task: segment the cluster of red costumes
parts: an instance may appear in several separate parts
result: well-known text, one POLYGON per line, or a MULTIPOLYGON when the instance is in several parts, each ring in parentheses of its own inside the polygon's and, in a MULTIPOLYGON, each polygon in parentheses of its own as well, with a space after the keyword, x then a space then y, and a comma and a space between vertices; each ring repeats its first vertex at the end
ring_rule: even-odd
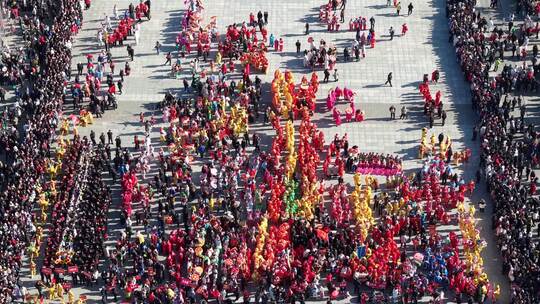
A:
MULTIPOLYGON (((257 238, 258 243, 264 244, 261 254, 265 262, 258 268, 250 266, 255 255, 243 239, 231 238, 227 247, 223 249, 223 258, 226 276, 230 279, 250 278, 268 271, 272 272, 273 284, 280 284, 291 279, 292 291, 305 289, 301 284, 310 284, 322 269, 316 269, 313 264, 315 257, 306 250, 317 245, 309 243, 308 247, 293 244, 292 235, 299 221, 287 218, 284 213, 284 195, 287 190, 287 173, 289 162, 282 156, 287 148, 287 137, 277 115, 271 121, 276 132, 267 161, 275 166, 272 172, 265 170, 263 178, 265 188, 271 191, 267 209, 268 227, 258 226, 264 231, 257 238), (293 268, 302 268, 305 282, 296 282, 293 268)), ((371 228, 370 235, 374 242, 360 254, 353 254, 349 264, 338 263, 336 274, 349 282, 356 271, 369 279, 369 286, 373 288, 385 288, 388 281, 398 283, 406 270, 404 264, 399 264, 400 250, 394 239, 405 226, 410 225, 419 233, 422 225, 419 214, 399 219, 388 217, 382 221, 387 229, 371 228)), ((318 153, 324 149, 324 135, 309 119, 308 111, 314 111, 318 80, 314 72, 309 82, 304 76, 298 89, 292 81, 287 81, 287 89, 292 98, 294 117, 302 117, 302 123, 299 129, 300 137, 293 174, 300 171, 303 205, 298 208, 308 213, 313 207, 310 203, 319 203, 315 196, 324 193, 324 186, 314 187, 319 181, 316 173, 320 162, 318 153), (313 197, 305 197, 310 190, 313 197)), ((197 292, 205 297, 220 297, 218 290, 206 290, 206 284, 200 283, 203 272, 208 272, 210 267, 216 267, 203 259, 212 256, 213 246, 203 246, 206 240, 202 239, 192 247, 187 246, 186 238, 194 239, 194 234, 210 225, 217 230, 221 229, 219 219, 205 213, 202 207, 190 218, 194 226, 188 233, 178 230, 173 231, 168 239, 162 242, 162 249, 168 268, 173 270, 174 279, 178 285, 198 285, 197 292), (182 267, 194 256, 201 257, 188 270, 190 274, 189 278, 181 278, 182 267)), ((474 183, 464 184, 456 188, 441 184, 435 171, 443 171, 445 164, 441 161, 430 165, 421 187, 414 187, 407 180, 398 188, 405 204, 423 204, 428 221, 432 217, 443 223, 449 223, 448 210, 456 207, 459 202, 463 202, 466 192, 474 189, 474 183)), ((257 68, 266 66, 263 49, 267 30, 261 32, 263 42, 259 45, 256 28, 248 29, 245 25, 240 29, 229 25, 226 33, 227 41, 219 44, 219 51, 225 55, 233 50, 232 42, 237 42, 242 34, 249 41, 247 54, 242 58, 246 63, 243 76, 250 76, 250 64, 257 68)), ((140 201, 149 202, 146 188, 139 186, 135 171, 129 171, 122 176, 122 205, 128 217, 132 215, 132 203, 140 201)), ((473 278, 468 274, 455 270, 462 266, 459 257, 459 240, 452 234, 450 243, 445 250, 456 254, 447 258, 451 287, 464 290, 474 284, 473 278)), ((363 114, 354 108, 354 91, 337 87, 327 96, 327 108, 332 111, 337 125, 341 123, 340 111, 334 106, 342 97, 350 103, 351 111, 346 113, 347 122, 354 118, 358 121, 363 120, 363 114)), ((344 183, 330 188, 332 200, 331 215, 342 223, 351 219, 351 207, 344 183)), ((333 157, 339 176, 344 176, 346 160, 342 156, 332 143, 328 148, 322 171, 327 175, 333 157)), ((440 102, 440 91, 434 101, 431 97, 428 84, 424 83, 419 87, 427 102, 440 102)), ((314 230, 320 240, 328 242, 329 228, 319 224, 314 230)), ((321 19, 328 21, 332 8, 330 2, 321 14, 321 19)), ((189 49, 190 39, 182 34, 177 41, 189 49)), ((168 120, 175 120, 177 115, 175 108, 171 107, 168 120)), ((194 133, 199 127, 195 124, 189 124, 189 133, 194 133)), ((207 48, 206 41, 199 41, 197 49, 207 48)), ((157 236, 153 235, 151 241, 157 247, 158 241, 157 236)), ((144 13, 145 4, 141 3, 137 8, 144 13)), ((176 177, 183 174, 180 167, 176 177)), ((220 139, 228 135, 220 132, 220 139)), ((375 40, 373 32, 371 39, 373 45, 375 40)), ((365 30, 365 18, 361 23, 365 30)), ((229 63, 234 71, 232 59, 229 63)), ((337 18, 334 14, 331 23, 337 18)), ((407 32, 405 23, 403 33, 407 32)), ((356 243, 358 236, 352 238, 356 243)), ((133 289, 138 286, 127 286, 133 289)), ((179 128, 177 132, 185 132, 179 128)))
POLYGON ((327 95, 326 104, 327 108, 332 111, 333 118, 335 122, 338 126, 342 124, 341 112, 336 106, 335 108, 336 103, 343 97, 345 101, 349 101, 349 107, 345 111, 345 121, 350 123, 353 119, 357 122, 360 122, 364 120, 364 113, 360 110, 356 110, 354 102, 354 97, 356 94, 351 90, 345 87, 343 90, 339 87, 334 88, 336 89, 331 89, 327 95))
POLYGON ((295 85, 293 79, 291 71, 286 71, 283 78, 275 75, 275 77, 272 83, 273 90, 272 103, 277 112, 282 112, 282 102, 284 98, 288 104, 289 100, 291 108, 287 108, 290 112, 292 110, 294 118, 301 118, 303 114, 304 109, 313 112, 315 111, 316 94, 318 90, 319 84, 317 73, 312 73, 310 80, 308 80, 304 75, 299 86, 295 85))
MULTIPOLYGON (((424 99, 424 108, 427 108, 434 107, 435 109, 440 107, 441 103, 441 97, 442 95, 440 90, 435 93, 435 98, 432 97, 429 86, 429 82, 425 81, 423 81, 419 86, 419 90, 422 95, 424 99)), ((433 80, 434 74, 432 74, 432 75, 432 81, 435 81, 433 80)))
POLYGON ((339 226, 342 227, 344 223, 349 223, 352 217, 352 214, 349 202, 349 199, 346 188, 346 184, 342 183, 341 184, 337 184, 329 188, 329 191, 328 191, 332 201, 330 209, 330 214, 336 221, 339 226))
POLYGON ((144 16, 148 18, 149 18, 149 8, 144 2, 140 2, 135 8, 135 16, 137 20, 141 21, 143 15, 144 16))
MULTIPOLYGON (((337 16, 335 12, 333 12, 333 8, 332 1, 330 0, 326 5, 322 5, 320 8, 319 13, 319 19, 323 22, 327 23, 327 30, 330 31, 339 31, 340 25, 340 23, 337 16)), ((349 24, 349 28, 351 29, 351 24, 349 24)))
POLYGON ((306 76, 303 76, 301 83, 296 87, 295 85, 293 92, 293 96, 295 107, 294 114, 296 118, 300 118, 301 110, 305 107, 312 112, 316 111, 315 110, 316 94, 318 90, 318 76, 313 72, 309 81, 308 81, 306 76))
POLYGON ((364 17, 357 17, 359 18, 352 19, 350 20, 349 25, 349 30, 352 31, 363 30, 367 30, 367 19, 364 17))
POLYGON ((331 18, 327 20, 327 27, 328 31, 339 31, 340 25, 337 15, 334 14, 331 18))
POLYGON ((266 52, 267 50, 266 45, 263 41, 258 45, 254 45, 251 41, 248 45, 248 52, 243 54, 240 60, 245 64, 243 76, 246 77, 250 76, 250 66, 252 66, 258 70, 262 71, 264 74, 267 71, 269 64, 268 60, 266 56, 266 52))
POLYGON ((138 179, 135 171, 130 171, 123 175, 121 184, 122 188, 122 193, 121 195, 122 199, 122 203, 123 209, 128 218, 131 216, 133 211, 132 203, 140 200, 140 191, 136 188, 140 185, 138 185, 138 179))
POLYGON ((117 26, 117 27, 112 33, 108 35, 108 41, 105 42, 109 44, 110 45, 116 45, 117 43, 125 41, 130 34, 132 28, 134 24, 134 20, 128 17, 125 18, 120 20, 120 21, 117 26))
MULTIPOLYGON (((325 176, 329 176, 330 165, 332 164, 332 157, 336 156, 333 162, 334 165, 337 170, 337 174, 339 177, 343 177, 345 173, 345 164, 346 160, 340 155, 340 151, 337 150, 333 142, 328 146, 327 153, 323 165, 323 172, 325 176)), ((347 141, 347 133, 343 137, 342 141, 347 141)), ((337 139, 337 133, 336 136, 337 139)))

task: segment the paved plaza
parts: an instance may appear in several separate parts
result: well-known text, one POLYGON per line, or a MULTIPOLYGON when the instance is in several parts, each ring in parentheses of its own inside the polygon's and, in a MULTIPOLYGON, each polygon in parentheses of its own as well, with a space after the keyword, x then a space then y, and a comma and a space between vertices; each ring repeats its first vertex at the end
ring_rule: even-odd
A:
MULTIPOLYGON (((320 83, 318 101, 313 121, 324 131, 327 142, 337 134, 348 134, 350 145, 357 145, 361 151, 395 154, 403 157, 405 172, 412 173, 421 166, 418 154, 422 127, 428 127, 427 117, 423 115, 423 101, 418 89, 423 76, 437 69, 442 73, 439 83, 431 86, 432 93, 440 89, 448 117, 443 127, 438 119, 429 134, 443 133, 452 138, 454 151, 471 148, 473 157, 458 170, 467 180, 473 179, 478 168, 478 142, 471 141, 472 129, 478 118, 472 113, 468 86, 456 61, 455 49, 448 41, 448 31, 444 0, 413 1, 414 11, 411 16, 406 15, 408 2, 403 2, 402 16, 397 16, 394 7, 387 7, 385 0, 348 0, 345 21, 340 32, 328 32, 325 25, 319 22, 319 8, 325 0, 206 0, 204 18, 216 16, 218 29, 223 34, 228 24, 247 21, 250 12, 269 11, 268 33, 285 40, 284 52, 275 52, 271 47, 268 56, 270 62, 269 73, 257 75, 263 80, 264 93, 263 102, 268 104, 270 99, 269 84, 276 68, 293 71, 296 84, 304 74, 309 77, 311 69, 303 66, 303 56, 296 53, 295 42, 299 39, 303 50, 309 46, 303 25, 308 21, 311 31, 310 35, 317 42, 322 39, 337 46, 341 60, 343 48, 350 47, 356 33, 346 30, 350 18, 362 16, 375 18, 378 40, 374 49, 368 47, 366 57, 357 62, 338 61, 337 65, 340 75, 339 82, 320 83), (331 112, 326 110, 325 101, 327 91, 336 86, 347 87, 356 92, 356 106, 365 112, 366 120, 360 123, 352 122, 336 126, 331 112), (410 113, 407 119, 390 120, 389 107, 393 105, 399 118, 399 109, 405 105, 410 113), (393 72, 393 86, 384 85, 388 72, 393 72), (410 31, 404 36, 400 35, 401 27, 406 22, 410 31), (388 31, 391 26, 396 30, 396 37, 391 41, 388 31)), ((144 112, 146 117, 161 115, 154 109, 167 91, 182 97, 182 80, 171 77, 169 66, 164 65, 166 52, 175 51, 175 39, 179 31, 184 7, 184 0, 154 0, 152 4, 152 19, 142 23, 139 45, 130 37, 128 41, 135 48, 135 60, 131 62, 132 72, 124 81, 123 94, 118 96, 118 109, 105 112, 91 127, 79 130, 83 134, 88 134, 92 128, 98 135, 109 130, 121 136, 123 145, 131 147, 134 135, 143 135, 144 128, 139 122, 139 113, 144 112), (154 48, 157 40, 163 45, 159 56, 154 48)), ((84 25, 73 46, 73 67, 79 62, 86 62, 86 54, 98 55, 99 49, 96 39, 97 30, 106 15, 111 16, 115 3, 121 15, 131 2, 124 0, 94 0, 90 9, 84 11, 84 25)), ((492 283, 502 285, 501 303, 509 303, 509 284, 507 278, 501 274, 502 264, 491 227, 491 208, 488 203, 486 213, 477 213, 479 230, 489 246, 482 252, 486 271, 492 283)), ((120 211, 119 190, 115 185, 113 203, 109 218, 109 226, 112 232, 108 244, 112 244, 117 237, 120 211)), ((275 131, 268 125, 263 125, 262 118, 251 127, 261 135, 264 143, 270 143, 275 131)), ((111 49, 118 68, 123 67, 123 61, 129 60, 125 47, 111 49)), ((77 287, 77 293, 87 295, 92 303, 97 303, 100 298, 98 288, 85 289, 77 287)), ((479 186, 472 197, 473 204, 487 195, 483 186, 479 186)), ((151 137, 155 145, 159 144, 159 124, 153 128, 151 137)), ((23 280, 34 294, 34 280, 29 280, 27 271, 23 280)), ((459 231, 457 226, 440 226, 440 232, 459 231)), ((358 302, 358 297, 343 299, 343 303, 358 302)), ((482 0, 478 5, 486 7, 490 1, 482 0)), ((343 111, 347 105, 343 102, 337 106, 343 111)), ((324 74, 320 70, 315 70, 321 80, 324 74)), ((69 102, 65 111, 70 111, 72 106, 69 102)), ((209 57, 214 58, 215 45, 209 57)), ((184 77, 191 77, 187 71, 184 77)))

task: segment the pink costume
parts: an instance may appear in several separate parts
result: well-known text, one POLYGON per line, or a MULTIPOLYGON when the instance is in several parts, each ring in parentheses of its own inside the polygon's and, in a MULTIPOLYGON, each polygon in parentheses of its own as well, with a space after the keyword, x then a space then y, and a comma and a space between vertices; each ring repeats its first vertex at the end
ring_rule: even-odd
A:
POLYGON ((350 106, 346 111, 346 120, 347 122, 351 122, 354 114, 355 114, 356 111, 355 106, 353 102, 350 102, 350 106))
POLYGON ((334 108, 333 111, 333 117, 335 122, 337 126, 340 126, 341 124, 341 112, 336 108, 334 108))
POLYGON ((404 36, 408 30, 408 28, 406 24, 403 24, 402 27, 402 36, 404 36))
POLYGON ((353 111, 349 108, 348 108, 345 113, 346 115, 346 122, 351 122, 353 115, 353 111))
POLYGON ((339 100, 340 100, 343 95, 343 91, 340 87, 336 87, 335 91, 336 99, 339 100))
POLYGON ((334 108, 335 102, 335 94, 334 90, 331 90, 328 95, 327 98, 327 106, 328 110, 332 110, 334 108))
POLYGON ((353 101, 354 99, 354 95, 355 95, 353 91, 345 87, 343 90, 343 93, 345 100, 349 101, 353 101))
POLYGON ((364 115, 361 110, 356 110, 355 117, 356 122, 362 122, 364 119, 364 115))

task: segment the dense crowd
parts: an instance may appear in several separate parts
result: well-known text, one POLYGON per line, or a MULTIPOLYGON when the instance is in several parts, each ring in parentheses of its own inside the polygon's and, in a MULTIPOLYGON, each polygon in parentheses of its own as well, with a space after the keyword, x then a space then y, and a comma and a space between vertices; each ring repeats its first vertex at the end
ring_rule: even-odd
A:
MULTIPOLYGON (((251 15, 249 24, 229 25, 225 40, 219 41, 216 58, 209 63, 221 65, 221 69, 201 76, 194 63, 191 84, 184 80, 184 96, 179 99, 168 93, 159 107, 161 148, 153 146, 151 132, 158 119, 141 116, 144 138, 134 137, 135 151, 131 153, 118 137, 114 156, 111 152, 112 134, 101 134, 98 144, 94 134, 81 139, 73 125, 74 139, 68 141, 69 124, 65 120, 57 136, 71 63, 71 36, 77 33, 82 23, 81 7, 77 0, 56 0, 58 14, 42 16, 38 1, 25 8, 34 10, 22 18, 28 43, 27 47, 2 54, 0 82, 17 86, 15 107, 3 113, 1 141, 5 159, 0 165, 0 273, 0 302, 8 302, 18 297, 21 289, 18 279, 25 249, 30 257, 30 270, 34 275, 42 241, 49 204, 51 221, 38 290, 41 297, 43 286, 49 286, 49 299, 63 299, 67 272, 72 275, 72 285, 103 282, 100 292, 103 304, 122 295, 132 302, 165 303, 202 303, 215 299, 220 303, 231 303, 241 297, 247 304, 254 295, 255 303, 303 302, 308 299, 335 300, 349 296, 348 285, 352 285, 362 304, 371 300, 413 303, 428 295, 437 304, 449 293, 457 303, 496 300, 501 289, 492 285, 484 272, 481 251, 486 246, 475 226, 474 207, 465 207, 465 197, 474 191, 475 182, 466 182, 455 173, 450 147, 430 150, 422 168, 410 176, 403 175, 400 157, 366 152, 337 135, 325 145, 324 135, 311 120, 313 105, 308 100, 318 89, 318 80, 296 86, 290 73, 276 72, 272 88, 272 105, 263 110, 265 123, 269 122, 276 133, 265 152, 260 134, 250 132, 250 124, 260 119, 262 81, 251 75, 249 65, 264 67, 263 57, 245 61, 243 71, 235 66, 246 53, 263 54, 266 37, 267 14, 251 15), (106 220, 112 194, 100 179, 105 168, 121 184, 122 230, 114 245, 103 245, 108 236, 106 220), (461 233, 439 234, 435 225, 457 222, 461 233), (239 81, 226 78, 236 70, 244 74, 239 81), (380 187, 377 175, 387 177, 386 187, 380 187), (51 156, 53 139, 57 142, 55 156, 51 156), (352 174, 353 184, 345 182, 346 174, 352 174), (150 175, 152 164, 157 164, 157 174, 150 175), (293 120, 301 121, 296 129, 293 120)), ((536 196, 538 135, 532 125, 525 125, 525 107, 518 95, 538 90, 536 50, 528 57, 528 35, 535 33, 527 21, 516 30, 492 29, 488 32, 487 21, 474 11, 474 0, 449 0, 447 7, 452 42, 471 87, 474 107, 482 119, 474 131, 482 144, 481 166, 495 205, 493 223, 504 260, 503 270, 512 283, 513 303, 533 303, 538 301, 540 247, 533 234, 540 215, 540 202, 536 196), (520 67, 504 66, 501 74, 491 80, 489 72, 513 45, 519 46, 521 58, 534 60, 520 67), (517 104, 521 118, 512 116, 517 104)), ((184 57, 194 43, 198 43, 197 57, 209 57, 210 41, 218 39, 214 29, 204 34, 200 23, 204 7, 200 0, 189 0, 183 22, 183 31, 178 37, 178 57, 184 57)), ((91 95, 107 61, 114 76, 109 54, 101 53, 95 66, 92 57, 86 63, 88 94, 73 86, 73 98, 91 95)), ((307 65, 324 65, 325 70, 333 70, 335 50, 322 41, 318 49, 312 42, 305 59, 307 65)), ((149 5, 141 3, 115 32, 119 44, 132 28, 129 19, 150 18, 149 5)), ((374 42, 374 20, 369 38, 356 37, 362 44, 353 46, 357 60, 366 41, 374 42)), ((346 88, 345 99, 351 103, 350 119, 364 114, 354 108, 354 93, 346 88)), ((336 92, 330 91, 326 105, 335 112, 336 92)), ((530 13, 531 3, 520 1, 530 13)), ((93 105, 105 105, 91 98, 93 105)), ((339 1, 331 1, 334 11, 339 1)))
MULTIPOLYGON (((76 137, 65 153, 60 158, 62 168, 58 178, 58 184, 49 196, 54 203, 51 213, 51 220, 52 226, 48 233, 43 266, 46 270, 61 269, 65 270, 72 265, 77 267, 72 276, 82 276, 87 273, 94 273, 97 268, 100 258, 104 255, 103 244, 106 233, 106 221, 108 209, 111 201, 110 192, 101 179, 101 174, 105 167, 106 156, 103 145, 95 146, 86 137, 82 138, 76 137)), ((48 283, 51 278, 42 268, 39 273, 48 283)), ((55 282, 60 282, 59 274, 55 274, 55 282)), ((36 242, 35 247, 39 248, 40 244, 36 242)))
MULTIPOLYGON (((106 14, 97 35, 98 46, 101 50, 96 54, 87 54, 85 63, 77 62, 77 72, 71 85, 71 100, 74 108, 79 115, 79 119, 87 125, 88 120, 85 116, 89 112, 99 118, 105 111, 117 108, 117 94, 123 94, 124 79, 131 74, 130 61, 124 61, 123 66, 117 67, 118 61, 114 59, 111 53, 111 47, 122 46, 126 43, 126 50, 130 59, 134 61, 135 50, 127 41, 130 36, 134 37, 136 46, 138 44, 142 25, 141 17, 144 15, 149 21, 150 17, 150 1, 141 2, 135 7, 132 3, 121 16, 114 5, 113 18, 106 14), (88 107, 82 105, 88 100, 88 107)), ((159 46, 157 49, 159 54, 159 46)))
MULTIPOLYGON (((346 137, 337 136, 325 146, 324 135, 310 119, 310 102, 306 100, 306 90, 317 90, 313 83, 296 86, 290 73, 275 72, 272 106, 264 111, 264 122, 270 122, 276 134, 266 152, 261 149, 262 140, 258 134, 250 133, 249 124, 258 120, 262 80, 245 72, 241 80, 226 80, 242 53, 231 40, 238 34, 243 45, 252 45, 256 36, 231 26, 215 57, 229 57, 227 72, 200 77, 193 72, 190 86, 185 80, 185 97, 177 99, 168 93, 160 106, 160 113, 147 119, 140 115, 145 138, 134 137, 135 153, 129 152, 117 138, 114 158, 106 147, 103 161, 114 179, 119 172, 122 189, 122 231, 115 245, 105 248, 107 261, 92 277, 102 279, 102 303, 122 295, 133 301, 154 303, 218 301, 228 303, 241 297, 248 303, 254 294, 256 303, 303 301, 318 298, 334 300, 348 295, 347 284, 352 284, 362 303, 383 298, 413 302, 427 295, 440 302, 445 291, 452 290, 457 301, 481 302, 488 297, 497 297, 498 290, 492 288, 483 270, 480 254, 483 244, 474 225, 474 210, 463 207, 465 196, 474 190, 474 183, 467 183, 454 173, 450 158, 433 155, 427 159, 423 168, 410 178, 401 173, 401 160, 394 156, 363 152, 362 147, 350 146, 346 137), (455 220, 448 213, 457 209, 461 233, 443 237, 430 227, 455 220), (154 116, 161 117, 160 140, 163 145, 157 150, 152 143, 151 130, 158 122, 154 116), (321 156, 325 154, 329 166, 337 169, 337 182, 328 174, 321 176, 321 156), (387 189, 382 189, 373 175, 389 175, 387 189), (354 186, 344 182, 345 171, 354 173, 354 186), (157 174, 148 177, 152 163, 157 164, 157 174), (296 131, 293 119, 302 120, 296 131), (358 171, 366 175, 364 183, 358 171), (332 200, 323 200, 327 193, 332 200)), ((188 1, 188 16, 200 16, 202 9, 201 1, 188 1)), ((177 52, 186 48, 187 38, 177 52)))
POLYGON ((514 20, 508 20, 508 30, 494 27, 488 31, 487 20, 474 10, 475 1, 448 1, 447 12, 450 19, 450 40, 455 46, 459 62, 471 87, 472 101, 473 107, 480 116, 480 121, 474 130, 473 139, 479 138, 481 146, 481 165, 494 205, 493 226, 495 230, 503 258, 503 271, 512 284, 512 303, 535 303, 539 301, 540 271, 540 244, 533 232, 539 222, 539 204, 536 190, 538 179, 534 171, 538 164, 538 135, 533 124, 527 124, 525 118, 526 106, 522 100, 521 95, 539 91, 537 56, 537 45, 533 46, 533 56, 528 55, 528 41, 533 32, 529 14, 533 14, 532 1, 518 1, 518 11, 526 15, 524 24, 514 25, 514 20), (523 64, 518 66, 505 64, 501 73, 495 77, 489 77, 489 72, 492 66, 497 70, 497 61, 505 58, 505 50, 511 49, 514 43, 519 47, 523 64), (519 110, 519 118, 513 113, 517 103, 519 110))
POLYGON ((26 44, 17 57, 9 55, 10 60, 2 62, 11 67, 5 68, 13 73, 17 69, 19 77, 11 77, 12 84, 17 87, 17 100, 13 108, 5 111, 2 116, 3 126, 1 140, 3 151, 1 195, 1 223, 0 270, 2 274, 0 285, 0 302, 12 302, 14 290, 19 290, 19 273, 21 269, 23 255, 28 246, 36 237, 38 229, 35 224, 36 218, 32 213, 34 205, 40 197, 39 192, 46 184, 47 161, 51 150, 51 141, 55 136, 55 130, 61 115, 65 79, 70 72, 71 46, 70 37, 79 30, 82 20, 82 13, 78 0, 61 0, 49 2, 27 1, 28 6, 22 8, 32 11, 19 19, 19 11, 21 7, 17 1, 10 3, 11 13, 10 17, 21 22, 25 35, 26 44), (17 63, 12 60, 18 58, 17 63))

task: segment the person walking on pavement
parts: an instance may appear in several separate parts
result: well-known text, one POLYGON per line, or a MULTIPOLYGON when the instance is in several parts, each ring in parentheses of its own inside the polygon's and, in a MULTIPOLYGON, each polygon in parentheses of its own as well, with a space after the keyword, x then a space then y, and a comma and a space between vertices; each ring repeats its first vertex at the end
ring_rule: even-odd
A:
POLYGON ((501 58, 497 58, 494 63, 494 71, 497 72, 499 67, 499 66, 502 62, 501 58))
POLYGON ((90 134, 90 138, 93 146, 94 145, 95 147, 96 143, 96 138, 95 131, 93 130, 91 130, 90 134))
POLYGON ((323 82, 326 83, 328 83, 329 79, 330 73, 328 69, 325 69, 324 72, 324 78, 323 82))
POLYGON ((345 22, 345 9, 343 9, 345 8, 341 9, 340 14, 340 22, 343 23, 345 22))
POLYGON ((445 124, 445 121, 447 117, 447 114, 445 110, 442 110, 441 116, 442 122, 442 126, 446 125, 445 124))
POLYGON ((305 27, 305 35, 308 35, 309 33, 309 23, 306 22, 305 27))
POLYGON ((433 128, 434 122, 434 115, 433 113, 429 113, 429 127, 430 129, 433 128))
POLYGON ((481 199, 478 204, 479 206, 479 210, 482 214, 483 213, 485 212, 486 204, 485 200, 483 199, 481 199))
POLYGON ((269 122, 269 118, 271 110, 272 109, 268 106, 267 106, 264 112, 263 121, 265 125, 269 122))
POLYGON ((263 21, 263 15, 261 11, 258 11, 257 16, 257 23, 262 23, 263 21))
POLYGON ((104 146, 106 145, 106 141, 105 134, 102 132, 99 137, 100 143, 104 146))
POLYGON ((111 130, 110 129, 107 131, 108 143, 109 144, 113 144, 113 134, 111 130))
POLYGON ((156 41, 156 43, 154 48, 156 51, 158 56, 160 53, 160 51, 161 45, 159 41, 156 41))
POLYGON ((334 69, 333 77, 335 82, 338 82, 339 80, 339 78, 338 69, 334 69))
POLYGON ((375 29, 375 19, 373 16, 369 19, 370 23, 370 29, 374 31, 375 29))
POLYGON ((268 24, 268 13, 266 10, 263 14, 264 22, 264 24, 268 24))
POLYGON ((394 31, 393 27, 390 27, 389 32, 390 36, 390 40, 393 40, 393 38, 395 34, 395 29, 394 31))
POLYGON ((77 63, 77 68, 78 76, 81 76, 83 72, 84 66, 84 64, 80 62, 77 63))
POLYGON ((347 62, 350 60, 350 55, 348 47, 345 47, 343 51, 343 53, 344 61, 347 62))
POLYGON ((384 85, 389 84, 391 88, 392 86, 392 72, 390 72, 387 76, 387 80, 384 84, 384 85))
POLYGON ((123 92, 122 90, 123 86, 123 82, 122 80, 118 80, 117 85, 117 86, 119 90, 119 94, 122 94, 123 92))
POLYGON ((298 39, 296 43, 295 42, 296 47, 296 51, 298 55, 300 53, 301 45, 300 41, 298 39))
POLYGON ((401 111, 400 120, 405 119, 409 118, 408 117, 407 110, 405 106, 402 106, 401 111))
POLYGON ((397 15, 398 16, 400 15, 401 7, 401 2, 398 2, 396 7, 397 15))
POLYGON ((130 46, 132 45, 128 45, 127 47, 127 51, 129 56, 132 62, 134 59, 134 49, 130 46))
POLYGON ((413 10, 414 7, 412 3, 409 3, 408 8, 408 15, 410 16, 412 14, 413 10))
POLYGON ((390 113, 390 117, 392 121, 393 120, 395 119, 395 115, 396 107, 395 109, 394 105, 391 105, 389 109, 390 113))
POLYGON ((118 135, 115 139, 115 144, 117 149, 121 149, 121 140, 119 136, 118 135))
POLYGON ((407 33, 408 29, 408 27, 406 23, 405 22, 402 26, 402 31, 401 36, 403 36, 407 33))
POLYGON ((524 122, 524 117, 526 113, 526 108, 525 104, 523 104, 519 107, 520 111, 520 119, 523 124, 524 122))
POLYGON ((168 52, 166 56, 166 63, 165 61, 164 65, 170 64, 168 65, 172 65, 172 60, 171 62, 172 57, 171 52, 168 52))

